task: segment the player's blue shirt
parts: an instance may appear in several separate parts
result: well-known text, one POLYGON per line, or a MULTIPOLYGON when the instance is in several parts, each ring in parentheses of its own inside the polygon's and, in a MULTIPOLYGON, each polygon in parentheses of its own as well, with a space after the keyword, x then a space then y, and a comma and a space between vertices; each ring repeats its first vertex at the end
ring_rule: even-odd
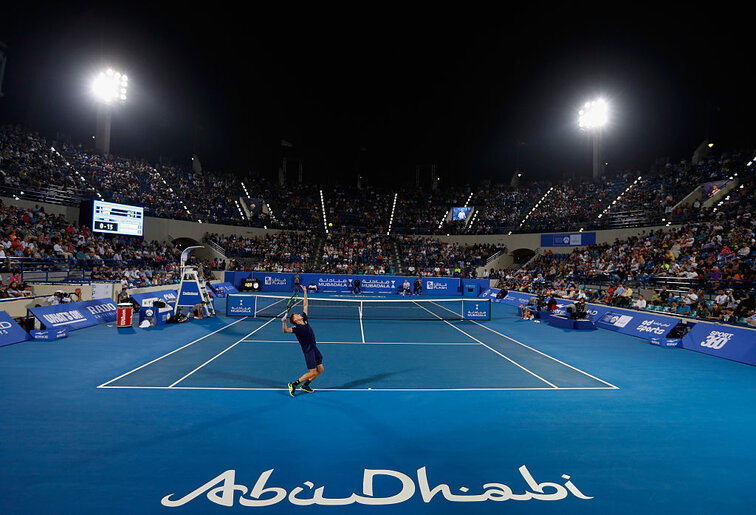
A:
POLYGON ((316 341, 314 333, 308 321, 307 315, 303 313, 302 316, 304 324, 294 324, 292 329, 298 340, 302 348, 303 352, 308 353, 316 348, 316 341))

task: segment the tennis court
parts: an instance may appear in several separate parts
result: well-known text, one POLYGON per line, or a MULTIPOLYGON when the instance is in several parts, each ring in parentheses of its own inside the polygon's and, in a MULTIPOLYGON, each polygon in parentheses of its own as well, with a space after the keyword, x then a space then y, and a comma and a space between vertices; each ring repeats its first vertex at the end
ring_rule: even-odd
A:
POLYGON ((746 513, 756 499, 750 484, 756 461, 753 444, 755 386, 753 367, 679 349, 661 349, 632 337, 601 330, 576 332, 520 320, 514 307, 493 304, 491 320, 425 319, 374 320, 369 317, 310 318, 324 358, 325 373, 312 384, 317 392, 290 397, 285 385, 306 370, 296 337, 282 333, 280 318, 224 316, 146 330, 119 330, 105 325, 78 331, 59 343, 25 343, 2 348, 0 408, 8 421, 0 446, 4 461, 0 510, 4 513, 207 513, 231 511, 349 513, 544 513, 634 513, 641 510, 651 513, 746 513))

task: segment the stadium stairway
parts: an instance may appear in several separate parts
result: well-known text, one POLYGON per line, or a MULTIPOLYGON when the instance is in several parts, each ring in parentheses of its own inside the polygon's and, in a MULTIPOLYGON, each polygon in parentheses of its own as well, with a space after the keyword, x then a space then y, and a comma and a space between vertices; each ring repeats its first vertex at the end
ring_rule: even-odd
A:
POLYGON ((325 234, 319 234, 315 243, 310 264, 311 271, 319 271, 320 269, 325 241, 325 234))
POLYGON ((399 254, 400 253, 398 240, 395 236, 390 238, 391 252, 390 267, 394 270, 396 274, 401 275, 405 272, 402 265, 402 261, 399 254))

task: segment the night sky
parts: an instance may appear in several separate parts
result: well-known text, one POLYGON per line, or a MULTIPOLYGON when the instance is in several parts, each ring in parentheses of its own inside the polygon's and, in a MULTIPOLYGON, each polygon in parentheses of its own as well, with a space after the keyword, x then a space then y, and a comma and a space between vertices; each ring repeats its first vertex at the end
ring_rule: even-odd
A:
POLYGON ((300 12, 294 3, 275 12, 248 10, 186 11, 186 3, 159 11, 132 3, 120 10, 85 7, 4 7, 0 23, 0 40, 9 46, 0 110, 1 122, 20 122, 51 138, 63 133, 76 142, 90 141, 95 129, 95 106, 89 94, 89 80, 103 64, 129 74, 129 100, 114 116, 111 148, 115 154, 186 162, 196 152, 207 169, 273 176, 281 155, 282 138, 295 145, 285 152, 303 157, 306 181, 353 183, 359 169, 369 184, 387 185, 414 180, 415 164, 436 164, 443 181, 452 184, 488 179, 507 181, 516 168, 528 178, 557 179, 591 174, 590 140, 576 129, 577 110, 585 100, 600 94, 613 105, 612 121, 605 138, 605 157, 611 170, 647 170, 656 158, 688 159, 699 142, 709 137, 722 149, 754 148, 753 45, 745 15, 649 11, 639 7, 645 19, 629 14, 595 17, 570 9, 513 10, 506 5, 497 11, 413 12, 378 4, 340 10, 300 12))

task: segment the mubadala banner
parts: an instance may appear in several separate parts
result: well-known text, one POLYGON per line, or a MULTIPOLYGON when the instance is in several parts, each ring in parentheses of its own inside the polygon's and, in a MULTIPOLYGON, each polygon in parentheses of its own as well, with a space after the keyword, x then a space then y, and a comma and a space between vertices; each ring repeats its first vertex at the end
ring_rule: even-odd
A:
POLYGON ((477 300, 463 300, 463 315, 465 319, 476 320, 490 320, 491 311, 490 304, 490 300, 486 299, 481 299, 477 300))
POLYGON ((230 294, 226 297, 227 301, 226 315, 231 316, 254 316, 255 309, 256 297, 250 295, 234 294, 230 294))

